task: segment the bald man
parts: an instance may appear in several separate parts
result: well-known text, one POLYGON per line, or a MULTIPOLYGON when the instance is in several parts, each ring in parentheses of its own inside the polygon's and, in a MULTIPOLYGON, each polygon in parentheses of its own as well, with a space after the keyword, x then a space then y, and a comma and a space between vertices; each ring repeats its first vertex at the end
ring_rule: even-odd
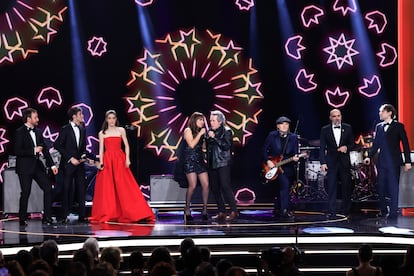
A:
POLYGON ((354 137, 351 125, 342 122, 342 115, 339 109, 334 109, 330 111, 330 123, 322 127, 320 135, 320 150, 319 155, 322 172, 327 172, 328 204, 328 209, 327 218, 329 219, 336 218, 336 210, 337 188, 341 182, 342 199, 341 212, 346 215, 350 215, 351 203, 351 197, 353 189, 351 182, 351 165, 349 151, 351 151, 354 146, 354 137))

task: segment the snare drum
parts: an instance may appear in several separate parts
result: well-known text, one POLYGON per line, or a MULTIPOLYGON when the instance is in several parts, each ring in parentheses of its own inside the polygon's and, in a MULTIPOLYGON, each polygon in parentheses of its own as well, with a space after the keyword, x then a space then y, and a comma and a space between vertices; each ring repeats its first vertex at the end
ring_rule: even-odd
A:
POLYGON ((351 165, 355 166, 359 165, 363 163, 363 152, 359 151, 351 151, 349 152, 351 165))
POLYGON ((315 181, 318 180, 318 177, 321 173, 321 166, 320 161, 307 161, 306 164, 306 179, 311 181, 315 181))

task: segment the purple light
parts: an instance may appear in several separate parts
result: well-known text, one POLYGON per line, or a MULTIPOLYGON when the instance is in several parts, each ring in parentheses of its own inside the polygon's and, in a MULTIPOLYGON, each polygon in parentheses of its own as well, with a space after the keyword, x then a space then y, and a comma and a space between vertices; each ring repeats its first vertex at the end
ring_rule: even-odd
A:
POLYGON ((307 48, 301 44, 301 42, 303 39, 304 38, 300 35, 295 35, 297 36, 290 37, 285 44, 285 50, 287 54, 288 55, 294 59, 298 60, 301 59, 301 51, 305 50, 307 48))
POLYGON ((319 25, 319 17, 323 16, 324 14, 324 10, 320 8, 315 5, 309 5, 304 8, 301 14, 301 15, 302 24, 307 28, 309 28, 313 22, 314 25, 319 25))
POLYGON ((373 75, 371 79, 363 78, 364 84, 364 85, 359 87, 358 89, 359 93, 369 98, 373 97, 379 94, 379 93, 381 89, 381 84, 378 76, 377 75, 373 75))
POLYGON ((61 96, 60 91, 55 88, 51 87, 47 87, 42 89, 37 98, 38 105, 39 104, 46 104, 47 108, 50 109, 55 103, 58 107, 59 106, 61 105, 63 101, 61 96))

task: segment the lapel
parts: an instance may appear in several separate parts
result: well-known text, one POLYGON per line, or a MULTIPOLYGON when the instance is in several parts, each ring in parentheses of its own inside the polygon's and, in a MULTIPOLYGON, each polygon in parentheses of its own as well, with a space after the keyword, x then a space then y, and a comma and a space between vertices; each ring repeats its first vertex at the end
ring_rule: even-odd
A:
POLYGON ((329 125, 328 131, 329 135, 330 138, 333 144, 336 145, 336 142, 335 137, 333 132, 333 128, 332 125, 329 125))
POLYGON ((345 128, 343 124, 341 124, 340 135, 339 147, 340 146, 341 146, 343 142, 345 134, 345 128))

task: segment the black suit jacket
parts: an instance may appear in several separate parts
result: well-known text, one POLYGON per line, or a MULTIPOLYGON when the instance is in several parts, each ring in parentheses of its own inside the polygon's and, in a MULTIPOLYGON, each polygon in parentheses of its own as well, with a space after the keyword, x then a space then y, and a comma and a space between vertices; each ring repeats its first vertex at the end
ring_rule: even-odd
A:
POLYGON ((322 127, 320 137, 320 149, 319 156, 321 164, 327 164, 329 168, 329 166, 334 164, 338 161, 341 166, 348 167, 350 166, 350 159, 349 152, 353 149, 354 145, 354 136, 353 131, 351 125, 345 123, 341 123, 341 134, 339 146, 337 146, 333 132, 331 123, 322 127), (347 153, 340 153, 337 149, 342 146, 347 146, 347 153))
MULTIPOLYGON (((14 140, 14 152, 16 156, 16 173, 23 174, 33 174, 37 168, 38 169, 37 165, 41 165, 45 169, 43 164, 39 158, 39 154, 35 155, 34 151, 35 145, 28 130, 26 125, 23 125, 16 130, 14 140)), ((35 128, 34 130, 36 139, 36 145, 43 147, 42 153, 46 161, 46 165, 49 167, 55 165, 52 159, 47 146, 39 129, 35 128)))
POLYGON ((410 152, 410 148, 408 140, 404 126, 401 122, 393 121, 389 126, 386 132, 384 130, 384 124, 383 122, 376 125, 375 136, 372 147, 369 153, 369 157, 372 158, 374 154, 380 149, 378 157, 378 166, 392 167, 399 166, 403 165, 403 161, 401 151, 400 142, 402 142, 405 161, 405 163, 411 163, 410 152))
POLYGON ((91 159, 96 160, 98 159, 95 156, 86 151, 86 131, 84 127, 80 126, 80 133, 79 148, 76 142, 75 134, 72 127, 70 123, 63 126, 60 131, 57 139, 54 144, 55 149, 59 151, 61 155, 61 162, 66 163, 73 157, 80 160, 83 154, 87 155, 85 156, 91 159))

